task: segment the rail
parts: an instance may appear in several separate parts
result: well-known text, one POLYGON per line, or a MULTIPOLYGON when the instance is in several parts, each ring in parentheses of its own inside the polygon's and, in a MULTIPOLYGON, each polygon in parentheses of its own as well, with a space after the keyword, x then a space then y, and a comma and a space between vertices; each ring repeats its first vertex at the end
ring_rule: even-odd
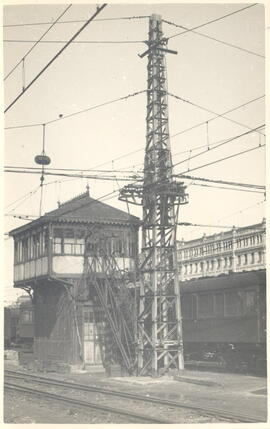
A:
POLYGON ((235 413, 225 410, 201 407, 182 403, 151 396, 147 396, 108 389, 105 389, 101 387, 92 386, 48 378, 26 373, 10 370, 6 370, 5 375, 12 378, 32 380, 38 383, 51 385, 73 389, 86 391, 115 396, 123 398, 155 404, 193 411, 202 415, 210 416, 235 422, 253 423, 266 422, 263 418, 235 413))

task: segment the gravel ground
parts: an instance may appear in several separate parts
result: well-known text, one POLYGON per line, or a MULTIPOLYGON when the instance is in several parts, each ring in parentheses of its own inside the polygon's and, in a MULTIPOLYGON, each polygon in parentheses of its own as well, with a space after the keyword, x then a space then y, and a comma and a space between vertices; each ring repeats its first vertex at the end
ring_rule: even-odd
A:
MULTIPOLYGON (((185 381, 177 381, 167 376, 160 379, 153 379, 146 377, 129 377, 107 378, 103 372, 95 373, 91 372, 68 374, 45 373, 40 375, 45 377, 105 387, 109 389, 113 389, 159 397, 189 404, 227 410, 237 413, 248 414, 259 418, 266 417, 267 404, 266 399, 266 379, 259 377, 255 377, 231 374, 200 373, 196 371, 184 371, 185 381), (262 394, 253 394, 256 390, 261 390, 262 394), (194 384, 192 380, 199 381, 203 384, 194 384)), ((130 418, 94 411, 53 402, 53 401, 13 392, 6 390, 4 398, 4 413, 5 423, 87 423, 134 423, 130 418)), ((169 420, 178 423, 212 423, 219 421, 210 417, 200 416, 186 410, 175 410, 167 407, 134 402, 125 406, 137 412, 169 420)), ((120 398, 117 399, 103 395, 95 395, 84 392, 57 390, 50 390, 51 392, 73 396, 79 399, 91 400, 124 409, 126 401, 120 398)), ((6 369, 23 370, 16 365, 6 361, 6 369)), ((33 386, 27 383, 27 386, 45 390, 45 386, 41 385, 33 386)))

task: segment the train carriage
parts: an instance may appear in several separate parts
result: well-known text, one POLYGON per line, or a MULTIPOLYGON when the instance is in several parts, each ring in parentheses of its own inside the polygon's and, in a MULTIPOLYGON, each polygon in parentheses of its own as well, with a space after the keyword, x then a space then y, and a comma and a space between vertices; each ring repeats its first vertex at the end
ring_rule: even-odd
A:
POLYGON ((183 321, 183 332, 186 360, 212 360, 232 370, 247 370, 266 371, 266 277, 265 270, 259 270, 250 272, 235 273, 208 278, 202 278, 181 283, 181 297, 183 321))

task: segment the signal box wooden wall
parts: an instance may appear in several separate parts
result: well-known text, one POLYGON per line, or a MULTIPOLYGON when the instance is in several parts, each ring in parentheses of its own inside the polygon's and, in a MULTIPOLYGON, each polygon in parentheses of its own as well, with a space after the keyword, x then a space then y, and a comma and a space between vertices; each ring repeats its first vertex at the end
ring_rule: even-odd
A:
MULTIPOLYGON (((14 239, 14 287, 26 289, 32 294, 35 311, 35 323, 34 356, 39 361, 58 361, 70 363, 82 363, 86 361, 96 363, 92 356, 94 352, 96 339, 95 327, 90 316, 94 309, 93 304, 89 297, 83 298, 78 294, 83 272, 83 267, 85 244, 85 239, 92 227, 98 228, 109 237, 107 240, 108 252, 114 255, 120 268, 128 272, 134 271, 138 254, 138 231, 140 223, 139 219, 124 212, 94 199, 87 192, 61 205, 55 210, 48 213, 34 221, 10 232, 14 239)), ((99 275, 103 275, 101 269, 99 275)))

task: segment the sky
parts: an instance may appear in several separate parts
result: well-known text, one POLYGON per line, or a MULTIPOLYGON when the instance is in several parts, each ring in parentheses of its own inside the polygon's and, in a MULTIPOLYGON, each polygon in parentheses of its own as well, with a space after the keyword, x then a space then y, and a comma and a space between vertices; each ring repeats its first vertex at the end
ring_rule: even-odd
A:
MULTIPOLYGON (((51 168, 126 170, 140 172, 143 167, 146 127, 146 93, 141 94, 67 118, 69 114, 108 102, 147 89, 147 57, 139 57, 146 49, 149 18, 112 19, 160 14, 164 20, 186 27, 192 28, 247 6, 246 2, 197 4, 180 2, 173 4, 108 4, 75 40, 95 43, 75 43, 70 45, 5 114, 5 127, 44 123, 56 119, 62 119, 45 126, 45 152, 51 159, 51 168)), ((177 55, 166 54, 168 91, 186 101, 169 97, 169 123, 174 173, 184 173, 200 177, 261 185, 265 185, 265 147, 200 169, 202 165, 266 143, 264 135, 253 132, 193 159, 189 158, 217 142, 237 136, 265 123, 264 36, 264 5, 257 5, 197 29, 200 34, 189 32, 169 39, 168 48, 178 51, 177 55), (215 113, 220 114, 259 97, 263 97, 225 116, 246 126, 240 125, 220 117, 207 123, 214 115, 194 105, 198 105, 215 113), (226 42, 227 45, 202 36, 201 34, 226 42), (188 130, 199 123, 203 125, 188 130), (199 145, 205 148, 195 150, 199 145)), ((218 226, 214 227, 179 227, 178 237, 187 240, 221 231, 221 226, 242 226, 260 222, 265 215, 264 194, 197 186, 190 180, 185 180, 190 203, 181 207, 179 221, 218 226)), ((46 23, 52 23, 69 5, 60 3, 43 5, 5 5, 3 14, 4 32, 3 57, 4 55, 4 78, 49 27, 46 23), (12 25, 29 23, 38 25, 12 25)), ((27 222, 17 217, 21 215, 38 216, 40 204, 40 175, 5 173, 5 233, 27 222)), ((98 198, 120 188, 126 182, 91 180, 46 176, 42 202, 42 213, 57 208, 57 201, 63 202, 85 191, 88 182, 92 198, 98 198)), ((33 158, 42 152, 42 126, 5 129, 4 165, 15 167, 37 167, 33 158)), ((39 43, 24 61, 25 81, 26 86, 60 49, 64 43, 39 43)), ((11 302, 19 293, 13 290, 13 240, 5 234, 5 302, 11 302)), ((4 106, 8 106, 22 90, 23 81, 22 64, 4 81, 4 106)), ((43 41, 66 41, 84 24, 80 22, 55 24, 43 41)), ((96 4, 73 4, 59 21, 86 20, 96 11, 96 4)), ((180 28, 163 22, 163 34, 168 37, 183 32, 180 28)), ((126 211, 125 203, 118 201, 117 193, 105 202, 126 211)), ((130 206, 131 213, 140 217, 142 212, 140 207, 130 206)))

